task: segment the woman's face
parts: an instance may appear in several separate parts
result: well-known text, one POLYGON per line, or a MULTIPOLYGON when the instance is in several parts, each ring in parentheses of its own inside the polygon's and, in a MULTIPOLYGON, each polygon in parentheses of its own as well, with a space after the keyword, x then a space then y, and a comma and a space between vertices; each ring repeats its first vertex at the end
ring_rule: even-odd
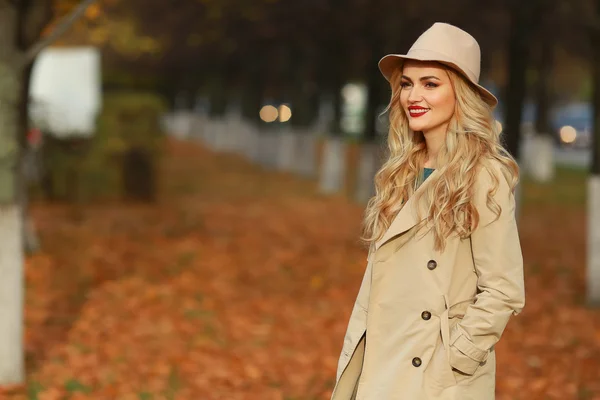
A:
POLYGON ((414 131, 420 131, 427 135, 433 132, 445 133, 450 120, 454 113, 456 100, 454 91, 448 73, 438 63, 411 61, 404 62, 402 73, 400 93, 400 103, 408 119, 410 129, 414 131))

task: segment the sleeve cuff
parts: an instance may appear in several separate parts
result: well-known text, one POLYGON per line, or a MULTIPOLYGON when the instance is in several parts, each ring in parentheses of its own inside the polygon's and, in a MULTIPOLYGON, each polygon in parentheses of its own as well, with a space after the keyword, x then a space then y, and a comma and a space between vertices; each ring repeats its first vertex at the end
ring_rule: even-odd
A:
POLYGON ((468 375, 473 375, 481 363, 487 360, 489 353, 489 351, 482 350, 477 347, 466 337, 464 333, 460 331, 458 325, 455 326, 450 339, 450 362, 451 366, 459 371, 468 375))

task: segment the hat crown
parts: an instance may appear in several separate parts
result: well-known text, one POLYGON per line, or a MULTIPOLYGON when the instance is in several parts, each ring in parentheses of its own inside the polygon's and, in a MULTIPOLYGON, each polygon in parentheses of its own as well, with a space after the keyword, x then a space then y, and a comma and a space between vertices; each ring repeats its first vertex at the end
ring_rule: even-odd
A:
POLYGON ((415 41, 407 54, 388 54, 379 61, 379 68, 385 78, 391 83, 391 79, 395 70, 402 67, 402 62, 407 60, 426 61, 435 61, 452 68, 462 76, 471 82, 476 88, 484 101, 493 108, 498 104, 497 98, 489 91, 479 84, 481 61, 481 54, 479 45, 473 36, 457 27, 443 22, 436 22, 415 41))
POLYGON ((473 36, 458 27, 445 23, 438 22, 434 24, 418 38, 408 52, 407 56, 425 51, 438 53, 445 56, 448 60, 461 67, 464 73, 475 83, 479 82, 480 72, 481 55, 479 45, 473 36))

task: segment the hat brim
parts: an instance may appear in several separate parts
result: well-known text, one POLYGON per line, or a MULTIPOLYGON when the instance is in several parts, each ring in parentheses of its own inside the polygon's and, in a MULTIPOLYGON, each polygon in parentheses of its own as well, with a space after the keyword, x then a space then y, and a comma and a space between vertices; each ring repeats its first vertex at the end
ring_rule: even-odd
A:
POLYGON ((389 83, 394 70, 400 67, 405 60, 426 61, 434 61, 445 65, 455 70, 465 77, 479 92, 485 102, 493 108, 498 104, 498 100, 492 93, 482 86, 470 79, 468 74, 461 68, 451 61, 440 59, 442 57, 418 57, 399 54, 390 54, 383 57, 378 64, 380 70, 382 74, 389 83))

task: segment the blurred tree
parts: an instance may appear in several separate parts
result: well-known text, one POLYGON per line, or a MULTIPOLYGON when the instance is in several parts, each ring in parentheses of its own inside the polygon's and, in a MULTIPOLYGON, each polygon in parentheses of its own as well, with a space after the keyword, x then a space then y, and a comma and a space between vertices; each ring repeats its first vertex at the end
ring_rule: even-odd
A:
POLYGON ((23 196, 22 183, 19 179, 20 175, 20 149, 19 142, 24 142, 24 131, 26 127, 26 114, 28 98, 27 91, 32 62, 40 51, 66 31, 94 0, 86 0, 71 8, 68 15, 58 14, 51 1, 18 0, 12 1, 0 0, 0 255, 0 272, 3 278, 0 282, 0 292, 5 300, 0 305, 0 313, 3 317, 0 323, 0 384, 22 383, 24 379, 23 328, 23 252, 22 238, 23 226, 21 217, 23 210, 20 202, 23 196), (61 18, 50 32, 44 30, 54 17, 61 18))
POLYGON ((328 124, 328 133, 333 136, 339 136, 343 133, 341 124, 343 104, 342 89, 352 75, 351 52, 355 51, 352 34, 357 24, 357 19, 361 14, 352 8, 356 6, 356 1, 334 0, 322 1, 322 6, 318 15, 318 25, 311 30, 313 39, 311 41, 312 45, 316 47, 319 66, 318 77, 319 86, 323 93, 322 98, 330 103, 332 110, 331 119, 328 124), (347 11, 342 13, 342 9, 347 11))
MULTIPOLYGON (((556 37, 566 52, 568 65, 576 64, 577 60, 582 58, 588 61, 591 80, 592 134, 590 175, 588 175, 587 226, 587 277, 586 281, 587 291, 586 296, 588 305, 600 306, 600 0, 563 0, 558 2, 560 17, 553 28, 557 32, 556 37)), ((567 80, 561 76, 558 80, 563 97, 567 91, 565 88, 567 80)), ((572 74, 574 70, 567 70, 572 74)))
POLYGON ((540 134, 548 136, 552 135, 549 118, 549 110, 552 103, 552 73, 554 62, 554 50, 553 41, 548 37, 544 37, 538 42, 539 44, 536 65, 535 101, 536 107, 535 132, 540 134))
POLYGON ((588 291, 587 296, 589 304, 600 306, 600 0, 591 0, 585 4, 587 10, 585 23, 590 40, 592 52, 591 62, 593 85, 593 124, 592 157, 588 187, 588 267, 587 285, 588 291))
MULTIPOLYGON (((352 8, 356 1, 331 0, 327 1, 308 0, 301 2, 264 0, 255 2, 247 2, 240 0, 225 0, 218 2, 178 0, 175 7, 158 1, 146 2, 133 0, 116 4, 113 10, 136 21, 142 35, 152 36, 160 45, 160 50, 154 60, 138 59, 144 70, 152 69, 159 75, 169 80, 168 85, 177 88, 170 94, 185 93, 189 106, 200 90, 213 97, 215 92, 226 97, 215 100, 224 105, 232 94, 250 99, 249 89, 262 92, 262 97, 278 98, 293 97, 301 109, 314 114, 316 107, 306 107, 302 105, 314 100, 315 92, 339 93, 342 86, 353 73, 352 68, 355 63, 347 58, 351 52, 347 51, 357 33, 356 26, 360 16, 354 13, 348 14, 339 10, 352 8)), ((293 113, 292 121, 307 114, 300 109, 293 113)), ((335 96, 334 103, 340 105, 339 96, 335 96)))
POLYGON ((545 0, 542 4, 539 11, 541 21, 537 30, 532 37, 534 45, 531 46, 533 71, 531 71, 535 78, 533 90, 533 100, 536 110, 533 135, 530 141, 531 150, 527 156, 528 169, 530 177, 540 182, 550 182, 554 177, 554 134, 550 122, 550 111, 553 101, 554 93, 552 89, 552 77, 555 64, 554 55, 556 47, 556 34, 558 30, 560 14, 557 0, 545 0))
POLYGON ((508 80, 504 96, 506 143, 507 150, 519 161, 521 156, 520 152, 521 130, 522 113, 526 95, 527 87, 526 77, 530 59, 531 39, 536 30, 539 23, 539 15, 538 10, 543 0, 534 0, 526 2, 511 0, 508 5, 510 18, 507 61, 506 69, 508 76, 508 80))
POLYGON ((384 56, 385 48, 388 41, 394 37, 388 29, 392 26, 403 26, 403 22, 402 17, 391 12, 390 4, 386 1, 380 3, 379 6, 374 6, 371 2, 363 1, 364 12, 362 13, 365 17, 362 27, 363 32, 362 39, 366 48, 367 60, 367 64, 365 70, 365 78, 367 89, 367 99, 363 135, 363 139, 367 141, 375 141, 377 134, 377 122, 380 112, 380 107, 385 104, 388 84, 382 76, 379 70, 378 63, 380 59, 384 56))
POLYGON ((93 35, 109 47, 132 48, 126 59, 134 76, 153 73, 172 98, 179 94, 191 108, 201 91, 213 98, 213 112, 221 113, 226 107, 228 98, 232 96, 258 99, 266 96, 279 97, 302 93, 297 87, 315 88, 332 99, 335 119, 330 131, 340 132, 339 122, 341 114, 341 88, 348 80, 361 79, 369 85, 369 102, 366 132, 374 132, 374 119, 381 104, 385 104, 386 85, 378 74, 376 62, 387 51, 404 52, 420 32, 436 21, 445 21, 458 25, 476 36, 482 47, 484 74, 499 75, 505 68, 494 61, 497 54, 506 52, 507 82, 502 98, 505 109, 506 148, 518 157, 522 110, 527 91, 529 59, 538 55, 532 51, 539 38, 540 13, 552 7, 541 0, 535 0, 523 5, 516 1, 492 0, 484 4, 471 0, 460 0, 451 7, 441 1, 422 3, 411 2, 400 5, 390 0, 371 2, 360 0, 338 0, 294 2, 290 0, 245 2, 241 0, 204 1, 178 0, 174 2, 131 0, 126 2, 112 1, 97 13, 111 13, 110 23, 98 24, 93 35), (300 58, 303 66, 298 69, 299 63, 291 57, 300 58), (477 18, 473 18, 471 10, 477 10, 477 18), (119 37, 125 44, 117 47, 119 37), (508 40, 508 52, 502 49, 508 40), (263 93, 250 95, 249 90, 263 93), (148 51, 133 51, 142 47, 148 51))

